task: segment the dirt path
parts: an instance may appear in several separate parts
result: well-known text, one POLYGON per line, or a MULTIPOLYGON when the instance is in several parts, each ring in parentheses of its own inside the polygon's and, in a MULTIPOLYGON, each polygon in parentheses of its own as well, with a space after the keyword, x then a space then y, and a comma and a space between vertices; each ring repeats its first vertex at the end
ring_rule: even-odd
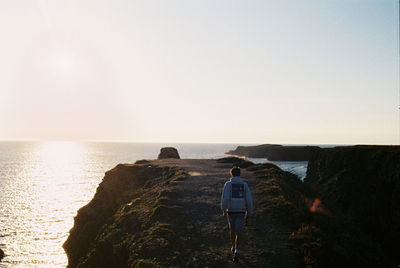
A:
POLYGON ((185 180, 181 182, 178 188, 183 197, 178 201, 185 209, 185 214, 194 225, 189 227, 193 229, 191 247, 187 252, 191 255, 194 267, 299 267, 293 251, 288 246, 287 242, 289 233, 276 223, 273 219, 273 215, 269 215, 267 211, 257 210, 258 205, 257 200, 260 193, 257 187, 257 179, 254 174, 242 169, 242 177, 248 184, 253 195, 255 210, 249 225, 243 230, 243 240, 240 245, 240 263, 232 263, 231 258, 228 226, 225 218, 221 216, 220 204, 221 192, 224 184, 229 178, 229 170, 232 164, 224 164, 218 163, 214 160, 193 160, 189 159, 181 160, 154 160, 155 165, 168 166, 175 165, 183 168, 190 176, 185 180))

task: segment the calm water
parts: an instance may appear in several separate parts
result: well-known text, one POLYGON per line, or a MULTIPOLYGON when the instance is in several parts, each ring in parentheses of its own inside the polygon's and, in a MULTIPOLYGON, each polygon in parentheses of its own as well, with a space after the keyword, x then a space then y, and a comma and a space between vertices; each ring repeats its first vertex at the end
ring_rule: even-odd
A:
MULTIPOLYGON (((93 196, 106 171, 121 163, 132 163, 139 159, 155 159, 161 147, 168 146, 173 146, 177 148, 182 158, 218 158, 226 156, 224 152, 236 148, 237 144, 200 144, 98 143, 56 142, 0 142, 0 248, 4 250, 7 255, 0 264, 0 267, 65 267, 67 263, 67 258, 62 246, 67 238, 69 229, 73 227, 73 219, 78 209, 87 203, 93 196)), ((302 176, 306 173, 307 162, 293 163, 280 161, 279 165, 286 170, 291 170, 302 176)), ((258 162, 265 162, 265 159, 252 159, 258 162)))

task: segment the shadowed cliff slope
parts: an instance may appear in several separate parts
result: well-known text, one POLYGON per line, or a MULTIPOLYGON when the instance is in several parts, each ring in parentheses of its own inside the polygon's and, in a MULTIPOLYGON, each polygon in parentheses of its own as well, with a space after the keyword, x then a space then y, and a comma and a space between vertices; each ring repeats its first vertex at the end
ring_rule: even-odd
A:
POLYGON ((182 169, 175 167, 156 167, 148 164, 138 165, 120 165, 108 171, 98 188, 94 197, 89 204, 81 208, 75 218, 75 223, 64 246, 67 253, 70 267, 129 267, 145 262, 144 259, 162 258, 164 262, 172 262, 172 256, 169 252, 183 247, 182 240, 176 239, 175 229, 179 229, 180 233, 185 234, 187 226, 180 207, 170 204, 172 199, 178 198, 174 185, 186 176, 182 169))
POLYGON ((390 258, 394 258, 398 264, 400 260, 398 256, 398 244, 400 240, 400 146, 353 146, 351 147, 340 147, 319 150, 313 154, 309 162, 307 176, 305 182, 318 192, 320 197, 326 205, 333 213, 341 215, 361 230, 362 234, 371 239, 376 246, 380 247, 384 255, 390 258))

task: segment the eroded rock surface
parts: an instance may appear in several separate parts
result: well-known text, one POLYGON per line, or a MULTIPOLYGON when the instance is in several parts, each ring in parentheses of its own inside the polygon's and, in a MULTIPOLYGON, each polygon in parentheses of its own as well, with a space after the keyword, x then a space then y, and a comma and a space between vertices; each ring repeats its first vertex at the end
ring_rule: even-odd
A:
POLYGON ((176 148, 172 147, 164 147, 163 149, 162 147, 158 156, 158 159, 166 159, 170 158, 175 159, 180 159, 179 153, 178 152, 176 148))

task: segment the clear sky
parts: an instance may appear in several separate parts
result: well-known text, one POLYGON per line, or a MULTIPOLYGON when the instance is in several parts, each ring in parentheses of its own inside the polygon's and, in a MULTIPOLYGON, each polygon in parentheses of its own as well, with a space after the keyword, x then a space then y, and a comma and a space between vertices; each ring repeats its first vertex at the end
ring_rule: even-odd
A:
POLYGON ((398 0, 357 1, 348 0, 238 1, 234 0, 168 1, 114 1, 0 0, 0 140, 38 139, 43 140, 121 140, 126 141, 260 143, 398 144, 400 139, 399 128, 399 29, 398 0))

